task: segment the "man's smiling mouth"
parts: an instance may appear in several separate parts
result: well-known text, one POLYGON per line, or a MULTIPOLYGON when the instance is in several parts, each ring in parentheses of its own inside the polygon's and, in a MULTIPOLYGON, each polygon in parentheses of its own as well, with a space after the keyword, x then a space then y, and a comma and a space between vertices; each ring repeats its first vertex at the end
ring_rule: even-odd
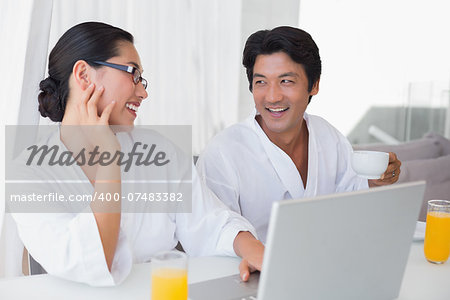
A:
POLYGON ((266 107, 266 110, 270 111, 268 112, 276 113, 280 113, 288 110, 289 108, 290 107, 282 108, 270 108, 266 107))

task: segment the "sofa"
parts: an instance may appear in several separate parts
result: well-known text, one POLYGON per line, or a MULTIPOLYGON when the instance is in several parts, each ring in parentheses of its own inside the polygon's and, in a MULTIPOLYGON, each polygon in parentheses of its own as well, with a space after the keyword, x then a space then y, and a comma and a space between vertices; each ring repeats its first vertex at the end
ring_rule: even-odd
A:
POLYGON ((394 152, 402 163, 400 176, 397 183, 402 183, 421 180, 426 180, 426 189, 421 211, 419 217, 419 221, 425 221, 427 208, 427 201, 433 199, 450 200, 450 140, 440 135, 432 133, 428 133, 423 138, 395 145, 376 144, 356 145, 353 146, 354 150, 368 150, 390 152, 394 152))

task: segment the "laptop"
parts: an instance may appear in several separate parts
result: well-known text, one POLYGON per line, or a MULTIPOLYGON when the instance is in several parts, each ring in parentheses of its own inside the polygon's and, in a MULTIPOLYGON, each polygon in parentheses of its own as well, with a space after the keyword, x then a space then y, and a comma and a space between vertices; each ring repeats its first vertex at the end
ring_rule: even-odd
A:
POLYGON ((425 181, 373 188, 367 190, 321 196, 313 198, 293 200, 286 200, 274 203, 272 208, 264 259, 261 274, 251 274, 249 283, 242 282, 238 274, 226 277, 205 281, 189 285, 189 298, 193 300, 214 299, 256 299, 260 300, 281 299, 324 299, 367 300, 394 299, 398 296, 416 224, 423 199, 425 181))

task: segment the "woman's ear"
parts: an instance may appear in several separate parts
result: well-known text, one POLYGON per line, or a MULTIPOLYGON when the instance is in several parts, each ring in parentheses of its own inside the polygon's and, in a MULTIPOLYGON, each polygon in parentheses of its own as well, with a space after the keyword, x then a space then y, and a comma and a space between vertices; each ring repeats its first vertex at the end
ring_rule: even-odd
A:
POLYGON ((89 72, 88 72, 91 67, 86 61, 83 60, 79 60, 74 64, 73 69, 73 73, 75 81, 75 82, 82 90, 86 90, 92 82, 89 75, 89 72))

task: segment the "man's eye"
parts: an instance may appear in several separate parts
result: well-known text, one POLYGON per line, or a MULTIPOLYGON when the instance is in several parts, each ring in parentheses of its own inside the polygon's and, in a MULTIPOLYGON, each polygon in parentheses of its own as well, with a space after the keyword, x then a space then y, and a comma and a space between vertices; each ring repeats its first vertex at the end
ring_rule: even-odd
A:
POLYGON ((255 85, 259 84, 263 84, 266 83, 262 80, 257 80, 259 81, 255 81, 255 85))
POLYGON ((284 79, 280 82, 283 83, 292 83, 293 81, 285 79, 284 79))

